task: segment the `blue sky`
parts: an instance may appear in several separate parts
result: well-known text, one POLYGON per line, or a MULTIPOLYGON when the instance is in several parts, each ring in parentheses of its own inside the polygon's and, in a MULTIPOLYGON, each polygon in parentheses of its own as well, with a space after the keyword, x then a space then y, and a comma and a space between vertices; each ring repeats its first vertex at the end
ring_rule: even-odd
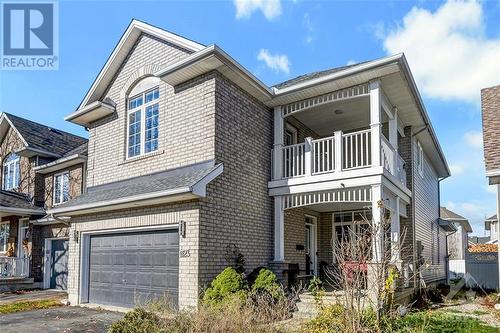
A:
POLYGON ((405 51, 454 176, 442 182, 441 203, 470 219, 476 234, 483 235, 482 220, 495 212, 495 195, 485 179, 481 140, 480 88, 500 83, 500 0, 479 2, 397 1, 388 2, 366 1, 324 1, 237 0, 233 1, 136 2, 130 1, 63 1, 59 2, 60 38, 59 44, 60 62, 58 71, 0 71, 0 110, 12 113, 85 136, 86 132, 80 127, 64 122, 63 117, 75 109, 83 97, 132 18, 139 19, 205 44, 217 44, 263 81, 270 85, 304 73, 380 57, 405 51))

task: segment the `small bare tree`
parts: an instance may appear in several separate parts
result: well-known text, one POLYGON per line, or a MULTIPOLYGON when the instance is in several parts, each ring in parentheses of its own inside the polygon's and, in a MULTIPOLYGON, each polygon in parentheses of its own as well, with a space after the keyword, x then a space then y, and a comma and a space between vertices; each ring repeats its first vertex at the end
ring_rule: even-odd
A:
POLYGON ((333 288, 340 291, 340 298, 348 314, 350 330, 355 331, 362 331, 365 310, 371 308, 375 310, 379 329, 384 315, 391 311, 395 289, 402 276, 409 280, 408 273, 403 274, 403 265, 401 259, 401 254, 406 252, 403 246, 407 230, 402 230, 399 239, 391 239, 391 212, 384 208, 383 202, 379 202, 379 207, 383 213, 380 222, 375 222, 363 215, 350 226, 343 226, 342 231, 332 242, 334 257, 336 265, 326 269, 327 283, 331 284, 333 288))

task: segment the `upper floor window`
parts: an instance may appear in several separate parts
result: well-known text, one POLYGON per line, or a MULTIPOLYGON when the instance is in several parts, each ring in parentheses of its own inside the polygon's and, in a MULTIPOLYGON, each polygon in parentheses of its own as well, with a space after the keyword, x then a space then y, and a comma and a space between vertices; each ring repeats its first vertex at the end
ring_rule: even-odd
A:
POLYGON ((149 153, 158 150, 159 124, 159 97, 160 95, 158 86, 150 87, 153 83, 157 85, 156 78, 147 78, 140 82, 131 92, 131 96, 128 101, 127 110, 127 157, 129 158, 149 153), (137 92, 141 89, 146 89, 139 92, 137 92))
POLYGON ((421 177, 423 177, 423 166, 424 160, 423 149, 420 143, 420 142, 417 141, 417 170, 421 177))
POLYGON ((69 200, 69 172, 63 172, 65 173, 58 174, 54 176, 54 186, 53 197, 54 205, 57 205, 65 202, 69 200))
POLYGON ((20 159, 18 155, 13 153, 8 155, 3 164, 3 189, 7 190, 18 189, 20 182, 20 159))

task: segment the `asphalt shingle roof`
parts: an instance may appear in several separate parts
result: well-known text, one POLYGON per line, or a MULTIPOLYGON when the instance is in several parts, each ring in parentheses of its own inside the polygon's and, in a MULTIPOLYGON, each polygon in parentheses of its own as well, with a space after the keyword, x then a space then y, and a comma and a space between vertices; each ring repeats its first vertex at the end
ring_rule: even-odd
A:
POLYGON ((25 195, 21 193, 11 192, 13 191, 0 190, 0 207, 16 208, 27 209, 33 209, 38 210, 39 208, 42 213, 44 211, 40 208, 32 204, 31 200, 25 195))
POLYGON ((204 162, 174 169, 167 170, 153 174, 136 177, 124 180, 96 186, 87 188, 87 191, 78 197, 56 207, 59 208, 67 208, 98 203, 142 195, 151 193, 160 192, 193 186, 195 184, 216 168, 213 161, 204 162))
POLYGON ((24 139, 26 140, 29 147, 46 151, 63 156, 76 148, 86 144, 88 140, 82 137, 53 128, 49 126, 38 123, 13 115, 9 113, 5 113, 13 125, 24 139))
POLYGON ((449 210, 445 207, 441 207, 440 210, 440 215, 442 219, 455 220, 467 220, 466 218, 450 210, 449 210))
POLYGON ((309 80, 318 78, 332 74, 347 69, 357 66, 364 63, 369 62, 367 61, 362 62, 350 65, 343 66, 332 68, 326 70, 313 72, 305 74, 283 82, 275 85, 275 88, 281 89, 303 82, 309 80))

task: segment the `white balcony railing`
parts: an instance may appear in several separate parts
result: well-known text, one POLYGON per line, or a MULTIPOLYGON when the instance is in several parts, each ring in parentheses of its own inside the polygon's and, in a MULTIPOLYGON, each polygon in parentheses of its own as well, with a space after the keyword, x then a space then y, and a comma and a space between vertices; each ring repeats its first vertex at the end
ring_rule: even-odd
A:
MULTIPOLYGON (((334 136, 313 140, 310 138, 306 138, 304 143, 297 144, 283 147, 281 156, 283 159, 282 178, 289 178, 350 170, 372 166, 371 130, 364 130, 345 134, 340 131, 335 132, 334 136)), ((406 185, 406 174, 404 168, 404 162, 397 152, 385 137, 381 134, 381 145, 380 150, 381 156, 381 165, 393 175, 399 179, 401 183, 406 185)))
POLYGON ((0 257, 0 278, 11 277, 29 277, 29 258, 5 257, 0 257))

